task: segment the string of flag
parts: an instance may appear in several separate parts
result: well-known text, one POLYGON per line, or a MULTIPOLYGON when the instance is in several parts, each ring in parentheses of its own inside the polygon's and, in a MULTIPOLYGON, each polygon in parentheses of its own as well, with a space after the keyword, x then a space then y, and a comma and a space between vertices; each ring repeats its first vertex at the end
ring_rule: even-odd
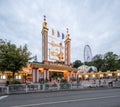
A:
MULTIPOLYGON (((61 39, 64 39, 65 37, 64 33, 59 34, 61 33, 58 31, 57 32, 57 37, 60 38, 61 36, 61 39)), ((56 35, 55 34, 55 32, 53 28, 52 29, 52 36, 56 35)))

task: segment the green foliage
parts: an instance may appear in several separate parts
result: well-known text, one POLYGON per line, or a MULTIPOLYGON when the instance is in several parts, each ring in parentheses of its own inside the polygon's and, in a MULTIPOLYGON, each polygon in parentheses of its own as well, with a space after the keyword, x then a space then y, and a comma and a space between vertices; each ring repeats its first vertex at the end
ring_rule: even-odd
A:
POLYGON ((21 84, 21 82, 17 80, 13 80, 13 82, 12 80, 10 84, 21 84))
POLYGON ((65 79, 61 79, 61 83, 67 83, 67 79, 63 78, 65 79))
POLYGON ((104 57, 105 61, 105 65, 107 69, 108 70, 113 71, 118 69, 118 62, 119 56, 113 53, 113 52, 109 52, 105 54, 104 57))
POLYGON ((72 64, 74 68, 78 68, 80 66, 84 64, 79 60, 77 60, 72 63, 74 64, 72 64))
POLYGON ((28 51, 27 46, 28 45, 24 45, 23 47, 21 46, 17 48, 17 47, 16 45, 11 43, 12 42, 8 42, 1 40, 0 41, 1 41, 0 44, 0 69, 2 72, 7 71, 11 71, 13 74, 13 80, 14 78, 14 74, 19 71, 24 67, 26 67, 28 62, 31 58, 30 57, 31 53, 28 51))
POLYGON ((102 70, 102 69, 104 62, 103 55, 99 54, 95 56, 94 55, 92 62, 93 60, 93 64, 96 68, 97 66, 98 71, 102 70))
POLYGON ((40 84, 44 83, 44 78, 40 78, 39 81, 39 83, 42 83, 40 84))
POLYGON ((63 77, 63 72, 57 72, 51 71, 50 74, 50 78, 56 78, 57 80, 58 77, 61 78, 63 77))
POLYGON ((96 67, 97 67, 98 71, 100 71, 105 72, 109 70, 110 71, 114 71, 120 69, 120 63, 119 65, 120 61, 119 56, 118 55, 113 53, 114 52, 108 52, 103 55, 99 54, 93 57, 92 61, 86 64, 88 65, 92 65, 96 67))

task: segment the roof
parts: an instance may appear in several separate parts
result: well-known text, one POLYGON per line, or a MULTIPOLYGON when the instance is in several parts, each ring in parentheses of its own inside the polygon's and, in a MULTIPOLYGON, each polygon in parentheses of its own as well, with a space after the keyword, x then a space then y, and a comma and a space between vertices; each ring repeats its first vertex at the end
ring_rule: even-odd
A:
POLYGON ((78 68, 78 72, 77 73, 89 72, 88 71, 88 66, 87 65, 83 65, 79 67, 78 68))
POLYGON ((30 62, 30 66, 33 68, 38 68, 42 67, 50 69, 50 68, 55 69, 65 70, 72 71, 78 71, 76 70, 78 69, 67 66, 61 65, 57 64, 59 65, 50 64, 46 64, 34 62, 30 62))

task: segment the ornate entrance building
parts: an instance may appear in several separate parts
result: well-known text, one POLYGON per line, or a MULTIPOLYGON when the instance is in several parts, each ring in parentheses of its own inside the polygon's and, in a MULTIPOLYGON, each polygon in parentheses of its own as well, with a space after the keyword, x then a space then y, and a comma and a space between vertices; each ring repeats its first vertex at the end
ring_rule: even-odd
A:
MULTIPOLYGON (((37 62, 34 62, 30 63, 30 65, 32 69, 32 80, 34 83, 39 82, 40 79, 43 79, 48 81, 51 80, 50 72, 62 72, 63 76, 63 77, 67 79, 67 81, 70 81, 70 78, 76 78, 76 75, 77 69, 71 67, 73 66, 70 64, 70 57, 71 41, 70 36, 68 32, 68 28, 67 31, 66 36, 64 40, 59 39, 54 37, 54 31, 51 32, 53 33, 52 37, 50 36, 48 36, 48 29, 49 31, 47 24, 45 15, 44 17, 44 22, 42 24, 42 32, 41 30, 42 36, 42 61, 41 63, 37 62)), ((58 31, 58 36, 60 35, 58 31)), ((62 36, 64 36, 63 34, 62 36)))

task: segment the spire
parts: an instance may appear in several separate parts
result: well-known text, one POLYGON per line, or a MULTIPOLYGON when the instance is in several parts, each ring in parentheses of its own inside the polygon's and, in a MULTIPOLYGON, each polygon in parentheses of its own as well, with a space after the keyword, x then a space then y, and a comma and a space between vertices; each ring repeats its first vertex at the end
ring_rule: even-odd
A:
POLYGON ((68 35, 68 30, 70 29, 66 28, 67 32, 68 35))
POLYGON ((44 16, 44 23, 43 21, 42 25, 44 31, 48 31, 47 23, 46 20, 46 16, 44 14, 43 18, 44 16))
POLYGON ((46 22, 46 16, 44 14, 44 22, 46 22))
POLYGON ((67 32, 66 36, 66 40, 69 39, 70 39, 69 30, 70 29, 66 28, 67 32))

